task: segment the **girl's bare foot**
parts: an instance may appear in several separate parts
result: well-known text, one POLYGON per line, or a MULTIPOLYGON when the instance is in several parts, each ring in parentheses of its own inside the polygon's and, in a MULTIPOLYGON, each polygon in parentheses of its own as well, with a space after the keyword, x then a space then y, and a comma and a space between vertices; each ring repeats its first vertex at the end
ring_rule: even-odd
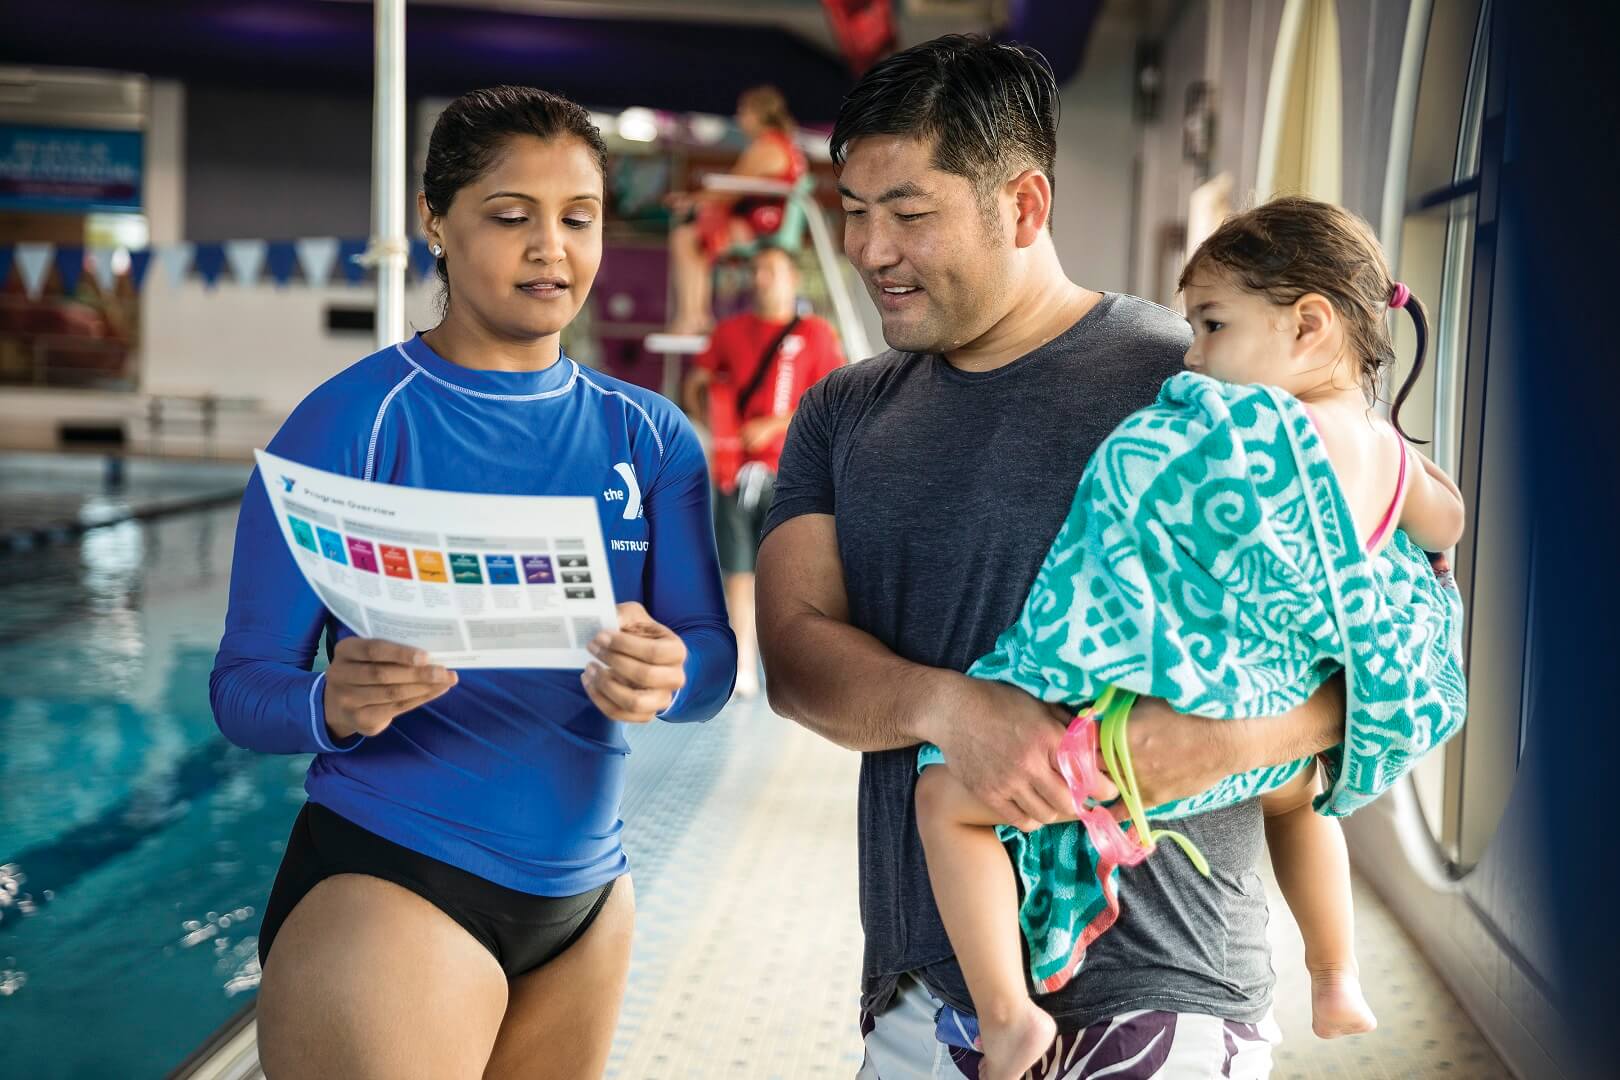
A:
POLYGON ((1376 1028, 1378 1022, 1364 997, 1356 972, 1338 969, 1312 970, 1312 1025, 1315 1035, 1324 1039, 1370 1032, 1376 1028))
POLYGON ((990 1023, 984 1015, 979 1016, 980 1042, 983 1058, 979 1068, 979 1080, 1020 1080, 1050 1047, 1057 1033, 1054 1019, 1031 1000, 1027 999, 1006 1023, 990 1023))

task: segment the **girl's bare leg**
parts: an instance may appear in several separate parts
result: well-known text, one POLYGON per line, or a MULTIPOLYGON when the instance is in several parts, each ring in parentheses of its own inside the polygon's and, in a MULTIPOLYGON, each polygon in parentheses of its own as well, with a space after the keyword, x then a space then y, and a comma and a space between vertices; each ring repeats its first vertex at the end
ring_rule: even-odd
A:
POLYGON ((1353 905, 1348 853, 1339 822, 1313 812, 1310 801, 1321 788, 1313 767, 1295 784, 1263 797, 1267 841, 1277 881, 1305 940, 1305 959, 1312 978, 1313 1031, 1322 1039, 1372 1031, 1377 1023, 1361 989, 1353 945, 1353 905))
POLYGON ((917 787, 917 813, 935 899, 970 991, 979 1023, 984 1057, 979 1074, 982 1080, 1018 1080, 1046 1052, 1056 1035, 1055 1021, 1031 999, 1025 981, 1019 932, 1017 888, 1012 866, 994 831, 995 816, 941 764, 925 768, 917 787))

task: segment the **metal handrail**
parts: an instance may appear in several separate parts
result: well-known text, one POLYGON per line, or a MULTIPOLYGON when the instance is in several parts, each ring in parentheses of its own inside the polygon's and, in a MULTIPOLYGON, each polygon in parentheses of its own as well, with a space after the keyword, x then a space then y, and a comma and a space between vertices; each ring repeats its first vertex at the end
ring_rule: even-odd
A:
POLYGON ((806 220, 834 309, 847 358, 853 361, 865 359, 872 354, 863 326, 855 312, 854 305, 832 243, 830 231, 819 207, 812 200, 806 208, 806 220))
POLYGON ((263 1076, 259 1063, 256 1040, 256 1001, 250 1001, 228 1019, 195 1050, 167 1075, 166 1080, 252 1080, 263 1076))

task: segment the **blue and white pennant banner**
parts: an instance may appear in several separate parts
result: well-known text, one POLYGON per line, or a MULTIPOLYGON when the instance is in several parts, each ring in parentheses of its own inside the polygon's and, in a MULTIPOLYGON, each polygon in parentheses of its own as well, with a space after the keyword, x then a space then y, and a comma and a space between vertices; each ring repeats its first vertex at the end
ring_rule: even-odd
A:
MULTIPOLYGON (((51 243, 0 244, 0 290, 6 287, 14 270, 25 294, 34 301, 49 293, 73 297, 88 280, 103 295, 117 291, 119 280, 127 280, 135 292, 142 290, 152 261, 161 265, 166 283, 174 288, 195 277, 211 290, 225 280, 245 289, 262 285, 267 275, 275 287, 282 289, 300 277, 305 285, 322 289, 338 283, 356 287, 371 279, 374 271, 362 258, 369 245, 363 238, 312 237, 289 240, 238 239, 219 243, 184 243, 135 249, 110 246, 59 245, 51 243)), ((417 283, 433 278, 436 263, 424 240, 411 241, 407 278, 417 283)))

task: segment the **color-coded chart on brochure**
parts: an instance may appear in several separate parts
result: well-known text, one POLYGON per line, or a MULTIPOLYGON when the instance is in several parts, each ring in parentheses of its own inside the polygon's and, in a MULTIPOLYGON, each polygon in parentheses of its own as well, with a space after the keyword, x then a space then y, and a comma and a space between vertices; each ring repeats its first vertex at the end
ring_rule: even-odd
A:
POLYGON ((590 659, 584 645, 603 627, 617 627, 611 581, 597 508, 592 497, 469 494, 368 482, 314 469, 259 450, 258 464, 289 548, 302 574, 333 616, 362 636, 391 640, 427 650, 435 663, 461 668, 504 667, 583 668, 590 659))

